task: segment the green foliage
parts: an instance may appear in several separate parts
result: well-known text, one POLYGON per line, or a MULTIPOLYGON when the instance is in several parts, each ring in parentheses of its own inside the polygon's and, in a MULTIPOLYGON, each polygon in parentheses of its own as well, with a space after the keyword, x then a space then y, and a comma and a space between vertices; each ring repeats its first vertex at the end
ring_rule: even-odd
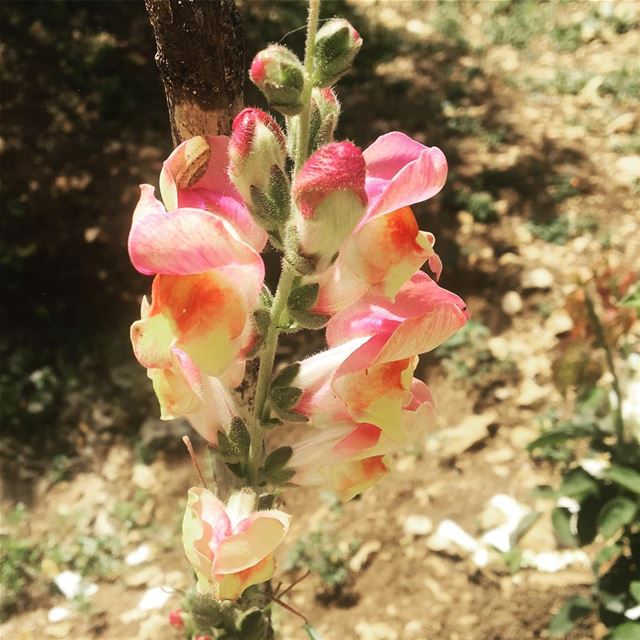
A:
POLYGON ((640 66, 636 65, 632 66, 624 64, 615 70, 605 75, 604 80, 600 88, 601 93, 607 95, 611 95, 618 100, 630 100, 635 101, 640 100, 640 66))
MULTIPOLYGON (((598 221, 591 217, 580 217, 576 221, 572 221, 567 214, 561 214, 556 217, 547 221, 529 221, 529 228, 533 235, 547 242, 560 245, 564 245, 571 239, 596 230, 598 225, 598 221)), ((568 195, 573 188, 569 185, 566 190, 557 186, 553 188, 554 200, 563 192, 565 196, 570 197, 577 194, 568 195)))
POLYGON ((592 601, 586 598, 578 596, 568 600, 552 620, 549 626, 549 630, 552 636, 562 636, 569 632, 573 628, 577 621, 591 612, 594 605, 592 601))
POLYGON ((142 527, 139 523, 140 514, 141 510, 149 498, 149 494, 146 490, 137 489, 131 500, 124 500, 116 502, 112 510, 111 515, 119 521, 125 530, 131 530, 142 527))
POLYGON ((337 597, 347 584, 350 577, 349 561, 361 544, 355 541, 338 543, 335 535, 327 531, 317 530, 298 540, 286 559, 284 566, 285 571, 294 572, 309 570, 313 573, 318 575, 324 585, 325 593, 320 595, 327 597, 337 597))

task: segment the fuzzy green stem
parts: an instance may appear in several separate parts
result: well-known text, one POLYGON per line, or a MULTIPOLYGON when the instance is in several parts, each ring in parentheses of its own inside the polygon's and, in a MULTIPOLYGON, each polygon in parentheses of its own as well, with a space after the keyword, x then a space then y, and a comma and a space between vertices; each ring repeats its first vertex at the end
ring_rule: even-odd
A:
POLYGON ((313 86, 314 64, 315 42, 319 16, 320 0, 310 0, 308 14, 304 64, 305 70, 305 83, 301 98, 303 106, 298 118, 298 127, 297 146, 294 161, 294 176, 299 171, 307 157, 309 143, 311 104, 311 95, 313 86))
POLYGON ((261 422, 265 416, 266 401, 273 369, 280 330, 280 325, 292 284, 296 276, 296 271, 284 260, 282 270, 274 299, 271 316, 271 323, 267 332, 261 357, 256 387, 256 391, 249 457, 249 471, 252 482, 256 484, 258 471, 262 461, 264 436, 261 422))
MULTIPOLYGON (((292 285, 297 274, 293 267, 283 259, 281 274, 274 298, 271 314, 271 322, 266 335, 260 362, 256 390, 253 419, 250 429, 251 437, 248 465, 249 477, 254 486, 258 483, 258 472, 262 462, 264 451, 264 434, 261 422, 266 418, 267 398, 275 360, 281 321, 292 285)), ((314 60, 315 40, 319 16, 320 0, 309 0, 304 66, 305 66, 305 85, 302 97, 303 108, 298 119, 297 146, 295 153, 293 172, 294 177, 307 158, 309 139, 312 81, 314 69, 314 60)))
POLYGON ((622 411, 622 403, 623 399, 618 376, 615 367, 613 355, 612 351, 606 339, 604 329, 601 321, 596 311, 593 301, 588 292, 585 291, 585 300, 588 314, 595 331, 597 342, 604 352, 608 368, 613 378, 612 387, 617 400, 617 407, 615 413, 615 424, 617 444, 618 448, 623 445, 625 432, 622 411))

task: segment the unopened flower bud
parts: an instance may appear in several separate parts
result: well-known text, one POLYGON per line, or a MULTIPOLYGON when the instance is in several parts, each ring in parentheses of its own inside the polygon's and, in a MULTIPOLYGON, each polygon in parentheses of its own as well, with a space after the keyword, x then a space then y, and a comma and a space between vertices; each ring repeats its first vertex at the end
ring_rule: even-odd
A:
POLYGON ((314 153, 306 162, 296 177, 293 188, 293 193, 299 212, 295 223, 294 246, 287 248, 290 259, 302 273, 320 273, 327 269, 334 260, 341 245, 351 232, 364 213, 367 201, 365 189, 365 162, 360 150, 349 141, 327 144, 314 153), (295 256, 302 259, 296 263, 295 256))
POLYGON ((249 73, 251 81, 258 87, 265 96, 271 108, 275 109, 285 115, 296 115, 302 110, 301 96, 304 84, 304 71, 302 63, 296 55, 284 46, 275 44, 269 46, 254 57, 249 73))
POLYGON ((274 229, 285 220, 289 210, 288 191, 288 183, 284 169, 286 154, 286 144, 284 134, 273 118, 263 111, 255 108, 246 108, 234 120, 229 148, 229 176, 251 210, 257 222, 267 229, 274 229))
MULTIPOLYGON (((306 155, 310 155, 316 150, 334 140, 334 135, 340 114, 340 104, 335 93, 331 87, 321 89, 317 88, 312 89, 309 134, 309 144, 306 155)), ((287 142, 289 146, 289 153, 293 158, 296 148, 299 116, 295 116, 287 120, 288 135, 287 142)))
POLYGON ((182 611, 179 609, 169 612, 169 622, 171 626, 177 629, 183 629, 185 627, 182 611))
POLYGON ((327 87, 336 83, 350 68, 362 45, 362 39, 359 34, 347 20, 338 18, 327 21, 316 34, 314 61, 314 85, 318 87, 327 87))

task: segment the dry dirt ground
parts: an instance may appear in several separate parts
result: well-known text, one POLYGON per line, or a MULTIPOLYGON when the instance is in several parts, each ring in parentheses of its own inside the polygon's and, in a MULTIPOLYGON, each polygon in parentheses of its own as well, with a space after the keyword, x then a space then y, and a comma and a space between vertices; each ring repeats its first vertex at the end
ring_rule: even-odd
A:
MULTIPOLYGON (((387 98, 398 102, 392 125, 426 138, 420 123, 430 118, 428 95, 439 64, 449 65, 446 46, 428 59, 421 44, 466 40, 465 52, 446 71, 461 78, 467 92, 459 99, 439 100, 439 115, 459 127, 448 190, 420 212, 423 223, 440 240, 445 264, 444 285, 465 296, 474 320, 489 330, 463 346, 453 368, 427 356, 422 371, 436 398, 441 428, 398 457, 394 474, 360 498, 340 508, 320 491, 287 492, 284 505, 295 517, 286 556, 299 538, 320 530, 348 575, 342 588, 332 591, 314 574, 297 587, 288 601, 311 620, 326 640, 522 640, 548 637, 547 622, 569 594, 589 592, 590 567, 579 560, 555 573, 508 565, 512 557, 498 556, 482 567, 460 546, 438 544, 431 533, 445 519, 453 520, 474 538, 488 528, 486 504, 495 494, 505 494, 546 513, 549 503, 535 496, 535 487, 555 481, 551 464, 532 461, 524 446, 538 434, 541 416, 568 410, 552 383, 551 360, 559 336, 570 328, 563 306, 566 295, 600 263, 637 265, 640 252, 638 98, 638 6, 630 3, 574 3, 528 8, 535 13, 500 14, 498 4, 354 3, 355 15, 407 42, 407 50, 368 69, 368 89, 391 80, 398 93, 387 98), (443 201, 460 196, 469 183, 490 202, 461 200, 454 216, 442 220, 443 201), (447 273, 448 256, 458 266, 447 273), (547 23, 533 24, 543 14, 547 23)), ((142 431, 142 446, 120 441, 97 453, 89 469, 67 480, 50 473, 39 480, 35 501, 24 516, 5 517, 2 530, 35 541, 51 551, 38 565, 25 609, 2 624, 0 636, 9 640, 38 638, 170 640, 179 636, 166 623, 166 613, 179 605, 178 592, 160 608, 143 611, 137 606, 145 591, 154 587, 187 588, 190 578, 179 546, 178 527, 186 491, 195 480, 186 456, 178 448, 149 455, 155 440, 164 446, 166 435, 152 416, 142 431), (53 577, 73 566, 97 586, 96 594, 70 602, 52 586, 53 577), (127 553, 149 544, 149 558, 134 566, 122 561, 127 553), (47 617, 53 606, 70 607, 71 616, 56 623, 47 617)), ((539 552, 557 550, 548 517, 543 515, 519 541, 518 549, 539 552)), ((276 615, 284 639, 306 638, 296 617, 281 610, 276 615)), ((601 638, 605 631, 589 618, 570 638, 601 638)), ((368 133, 354 125, 349 135, 363 140, 381 132, 374 104, 368 133)), ((345 100, 345 109, 362 107, 362 94, 345 100)))

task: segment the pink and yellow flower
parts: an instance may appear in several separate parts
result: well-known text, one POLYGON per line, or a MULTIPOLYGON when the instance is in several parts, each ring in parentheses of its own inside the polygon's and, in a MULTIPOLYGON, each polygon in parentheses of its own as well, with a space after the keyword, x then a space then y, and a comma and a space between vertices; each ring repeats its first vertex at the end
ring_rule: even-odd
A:
POLYGON ((436 239, 431 233, 420 231, 414 215, 409 206, 427 199, 438 193, 446 181, 447 163, 442 151, 436 147, 427 147, 399 132, 392 132, 379 138, 362 153, 366 163, 366 190, 368 201, 367 211, 341 249, 335 264, 320 277, 320 295, 314 311, 333 314, 371 290, 392 300, 408 278, 427 261, 438 279, 442 268, 440 261, 433 248, 436 239))
POLYGON ((275 569, 274 552, 284 539, 289 529, 290 515, 278 510, 255 511, 256 497, 252 491, 245 489, 234 493, 225 505, 208 490, 201 488, 191 488, 188 493, 188 500, 183 522, 182 534, 185 553, 198 578, 197 589, 200 594, 209 594, 221 600, 235 600, 250 586, 264 582, 271 578, 275 569))

